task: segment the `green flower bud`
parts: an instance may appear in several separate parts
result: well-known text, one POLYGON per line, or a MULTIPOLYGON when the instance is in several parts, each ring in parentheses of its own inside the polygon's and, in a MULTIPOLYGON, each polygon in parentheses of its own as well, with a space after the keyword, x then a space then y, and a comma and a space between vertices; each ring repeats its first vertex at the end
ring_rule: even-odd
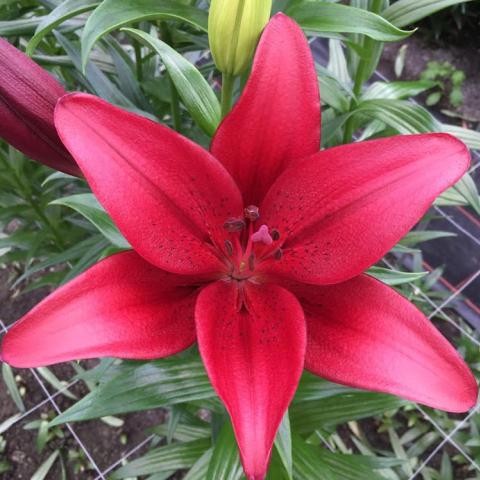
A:
POLYGON ((209 31, 209 42, 214 61, 221 72, 231 75, 238 75, 246 69, 254 53, 260 35, 269 19, 273 0, 211 0, 208 25, 209 31))

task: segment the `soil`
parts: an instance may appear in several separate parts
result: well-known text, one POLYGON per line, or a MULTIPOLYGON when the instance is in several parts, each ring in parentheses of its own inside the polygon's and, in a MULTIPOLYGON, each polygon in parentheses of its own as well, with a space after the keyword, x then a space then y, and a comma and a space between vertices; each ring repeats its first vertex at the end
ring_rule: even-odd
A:
MULTIPOLYGON (((118 416, 124 420, 123 426, 118 428, 111 427, 99 420, 84 422, 71 425, 101 471, 108 467, 137 445, 148 436, 144 431, 149 427, 164 422, 165 412, 160 410, 118 416), (126 443, 121 441, 126 438, 126 443)), ((0 475, 1 480, 11 480, 30 479, 34 473, 53 451, 60 449, 65 458, 70 454, 81 453, 78 443, 66 427, 60 428, 65 438, 55 439, 49 442, 41 454, 36 451, 37 430, 24 430, 25 423, 39 419, 42 413, 54 417, 54 407, 48 402, 14 425, 1 436, 6 442, 5 450, 0 456, 0 460, 6 459, 11 467, 10 471, 0 475)), ((15 295, 7 286, 9 271, 0 269, 0 318, 7 326, 23 315, 48 294, 48 290, 44 289, 35 291, 26 295, 15 295)), ((23 400, 27 411, 44 401, 47 397, 30 371, 24 369, 13 372, 21 377, 20 385, 24 386, 26 390, 23 400)), ((68 479, 89 480, 93 479, 99 474, 90 468, 88 462, 82 455, 79 461, 66 461, 68 479), (82 466, 83 471, 73 471, 76 464, 82 466)), ((19 412, 2 381, 0 381, 0 423, 19 412)), ((51 369, 60 380, 70 380, 75 374, 69 364, 61 364, 51 369)), ((78 398, 84 397, 88 391, 84 383, 76 383, 71 390, 78 398)), ((69 407, 73 401, 63 395, 54 398, 62 412, 69 407)), ((46 479, 57 480, 62 477, 58 460, 46 479)), ((129 458, 133 458, 145 452, 146 447, 129 458)), ((51 395, 55 391, 49 387, 51 395)))
MULTIPOLYGON (((394 64, 399 48, 404 44, 408 45, 404 68, 400 80, 417 80, 425 69, 428 62, 433 61, 448 62, 457 68, 464 71, 466 75, 462 90, 464 95, 464 104, 458 108, 458 114, 467 119, 471 119, 473 123, 480 122, 480 91, 478 87, 480 83, 480 47, 472 45, 464 46, 449 45, 443 47, 425 40, 420 35, 415 34, 404 42, 386 44, 379 70, 389 79, 395 79, 394 64)), ((451 110, 447 102, 443 101, 434 109, 439 110, 445 108, 451 110)), ((454 119, 450 119, 450 123, 454 123, 454 119)))

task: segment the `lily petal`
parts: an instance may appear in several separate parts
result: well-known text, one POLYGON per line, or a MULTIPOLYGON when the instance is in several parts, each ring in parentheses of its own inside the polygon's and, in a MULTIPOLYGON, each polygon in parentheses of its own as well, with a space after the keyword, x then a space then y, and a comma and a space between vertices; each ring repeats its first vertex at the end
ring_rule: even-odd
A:
POLYGON ((279 231, 283 242, 283 256, 281 261, 264 262, 263 268, 280 275, 313 284, 329 284, 341 282, 358 275, 381 258, 418 222, 438 195, 458 180, 468 168, 470 156, 464 144, 448 134, 401 135, 400 136, 342 146, 325 150, 286 170, 269 191, 261 208, 262 222, 279 231))
POLYGON ((73 175, 80 176, 80 169, 61 142, 55 129, 53 118, 55 105, 58 99, 66 93, 63 87, 46 71, 40 67, 28 57, 5 40, 0 38, 0 138, 2 138, 29 157, 53 168, 73 175))
POLYGON ((393 394, 436 408, 453 412, 464 412, 476 404, 478 390, 476 381, 466 364, 450 344, 418 309, 391 288, 368 276, 362 275, 344 283, 328 286, 298 285, 292 289, 302 304, 306 316, 308 339, 306 359, 306 368, 318 375, 331 381, 359 388, 393 394))
POLYGON ((293 160, 310 155, 318 151, 320 147, 320 101, 317 78, 311 53, 304 34, 295 22, 283 14, 277 14, 269 23, 265 29, 257 49, 250 78, 240 99, 232 111, 221 124, 212 142, 211 149, 212 154, 221 161, 236 180, 244 196, 244 203, 259 205, 265 194, 276 178, 293 160))
POLYGON ((289 291, 274 285, 260 285, 246 284, 240 291, 235 282, 231 283, 220 281, 205 288, 199 295, 195 313, 199 348, 211 382, 231 416, 244 468, 249 480, 262 480, 266 473, 272 446, 276 432, 296 389, 303 367, 306 341, 304 315, 298 302, 289 291), (237 310, 243 298, 245 307, 237 310))
POLYGON ((14 325, 5 336, 2 343, 2 359, 15 367, 37 367, 75 359, 93 358, 109 356, 134 359, 148 359, 164 357, 180 352, 191 345, 195 340, 194 307, 197 289, 193 284, 197 280, 167 273, 154 267, 131 251, 114 255, 100 262, 72 281, 54 292, 14 325))
POLYGON ((74 94, 63 97, 56 107, 55 122, 61 138, 80 166, 92 189, 119 228, 136 251, 151 263, 165 270, 181 274, 195 274, 215 272, 222 268, 221 262, 213 252, 212 242, 223 246, 224 232, 222 226, 226 219, 242 214, 241 194, 229 174, 210 154, 194 143, 170 129, 147 119, 113 106, 94 96, 83 94, 74 94))

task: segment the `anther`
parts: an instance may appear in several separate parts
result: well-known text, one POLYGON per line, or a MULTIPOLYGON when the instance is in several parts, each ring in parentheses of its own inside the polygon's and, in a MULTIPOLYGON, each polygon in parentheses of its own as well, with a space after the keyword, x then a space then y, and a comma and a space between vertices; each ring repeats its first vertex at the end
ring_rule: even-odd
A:
POLYGON ((273 240, 266 225, 262 225, 258 231, 254 233, 251 237, 251 240, 255 243, 260 242, 266 245, 271 245, 273 242, 273 240))
POLYGON ((223 228, 228 232, 233 233, 242 231, 245 227, 246 225, 244 220, 240 218, 231 218, 224 222, 223 228))
POLYGON ((275 241, 279 240, 280 238, 280 232, 278 230, 274 229, 272 229, 271 234, 272 239, 275 241))
POLYGON ((280 249, 279 249, 275 252, 274 256, 275 260, 281 260, 281 259, 283 256, 283 251, 280 249))
POLYGON ((244 209, 244 214, 247 219, 253 222, 257 220, 260 216, 258 207, 254 205, 250 205, 244 209))
POLYGON ((231 241, 227 240, 225 240, 224 245, 225 243, 225 248, 229 256, 233 256, 233 245, 231 241))

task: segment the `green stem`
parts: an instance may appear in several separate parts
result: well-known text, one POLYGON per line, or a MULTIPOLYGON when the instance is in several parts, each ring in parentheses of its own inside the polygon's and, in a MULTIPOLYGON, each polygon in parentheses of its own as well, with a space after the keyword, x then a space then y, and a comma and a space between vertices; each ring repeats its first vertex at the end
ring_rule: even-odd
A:
POLYGON ((180 132, 182 123, 181 120, 181 114, 180 109, 179 96, 176 88, 170 76, 169 75, 169 80, 171 95, 171 112, 173 124, 174 129, 178 132, 180 132))
POLYGON ((29 186, 24 184, 21 178, 16 171, 3 155, 0 155, 0 159, 5 167, 12 173, 16 186, 25 199, 37 216, 40 221, 50 230, 58 247, 62 250, 65 245, 61 236, 56 227, 44 213, 36 202, 31 193, 29 186))
POLYGON ((141 50, 141 45, 136 40, 134 43, 134 47, 136 66, 136 73, 138 81, 141 82, 143 81, 143 62, 141 50))
MULTIPOLYGON (((171 114, 172 118, 173 126, 176 131, 180 132, 182 123, 181 118, 180 101, 179 97, 178 92, 174 83, 169 74, 167 73, 169 80, 170 89, 171 95, 171 114)), ((169 45, 173 47, 174 46, 169 28, 166 22, 160 22, 160 31, 162 40, 169 45)))
MULTIPOLYGON (((362 94, 362 87, 365 80, 366 70, 368 67, 369 58, 376 41, 369 37, 365 37, 362 45, 363 55, 359 59, 354 79, 353 93, 356 98, 352 98, 349 111, 352 111, 356 107, 357 101, 356 99, 362 94)), ((343 144, 351 143, 354 131, 354 120, 352 115, 347 121, 345 126, 343 144)), ((370 12, 378 14, 382 12, 383 0, 373 0, 370 12)))
POLYGON ((233 99, 233 93, 235 78, 233 75, 223 73, 222 77, 222 81, 221 104, 221 114, 223 118, 229 113, 232 107, 233 99))

